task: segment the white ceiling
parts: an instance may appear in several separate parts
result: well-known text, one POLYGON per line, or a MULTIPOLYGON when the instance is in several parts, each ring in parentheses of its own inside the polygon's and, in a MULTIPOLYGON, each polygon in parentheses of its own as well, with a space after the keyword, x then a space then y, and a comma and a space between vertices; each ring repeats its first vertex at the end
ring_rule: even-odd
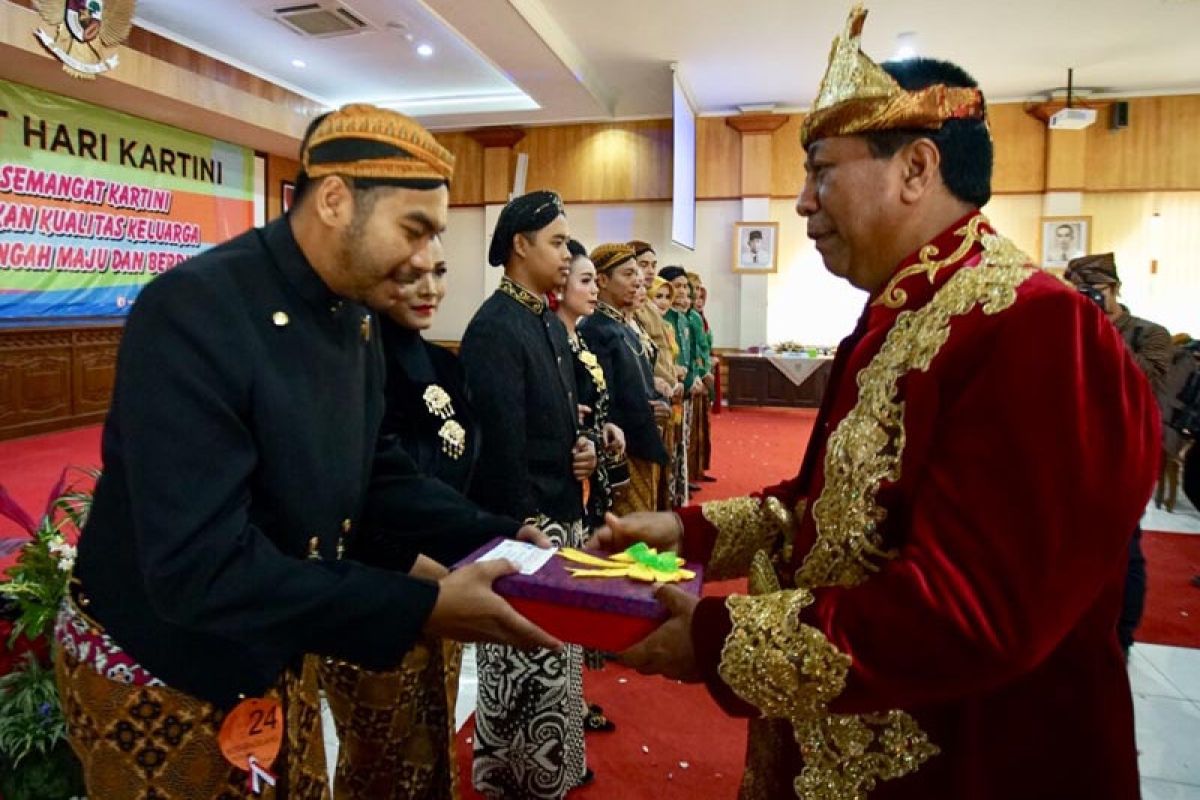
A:
MULTIPOLYGON (((726 113, 741 105, 772 103, 784 108, 806 107, 812 101, 834 35, 842 28, 849 3, 824 0, 376 0, 347 0, 346 5, 377 30, 334 39, 305 39, 265 16, 264 9, 305 0, 205 0, 202 14, 193 0, 138 0, 138 20, 156 32, 190 44, 332 107, 355 99, 390 104, 439 128, 670 115, 670 64, 676 63, 700 113, 726 113), (428 60, 414 53, 418 42, 430 43, 436 51, 428 60), (390 22, 403 22, 414 41, 386 25, 390 22), (306 61, 306 69, 292 67, 294 57, 306 61)), ((876 0, 866 25, 863 48, 879 61, 895 55, 897 34, 914 33, 919 54, 954 60, 972 72, 992 100, 1028 98, 1065 84, 1067 67, 1075 67, 1075 85, 1121 94, 1200 91, 1200 0, 876 0)))

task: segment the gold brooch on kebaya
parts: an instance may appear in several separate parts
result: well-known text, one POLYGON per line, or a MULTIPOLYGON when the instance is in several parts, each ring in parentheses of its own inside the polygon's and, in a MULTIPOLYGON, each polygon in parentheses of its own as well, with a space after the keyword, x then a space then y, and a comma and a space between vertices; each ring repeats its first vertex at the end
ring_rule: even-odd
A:
POLYGON ((466 441, 466 432, 463 426, 455 419, 447 419, 441 427, 438 433, 444 453, 451 458, 456 460, 462 456, 465 451, 466 441))
POLYGON ((451 397, 445 389, 436 384, 431 384, 424 390, 423 397, 427 410, 430 414, 440 419, 446 420, 455 415, 451 397))

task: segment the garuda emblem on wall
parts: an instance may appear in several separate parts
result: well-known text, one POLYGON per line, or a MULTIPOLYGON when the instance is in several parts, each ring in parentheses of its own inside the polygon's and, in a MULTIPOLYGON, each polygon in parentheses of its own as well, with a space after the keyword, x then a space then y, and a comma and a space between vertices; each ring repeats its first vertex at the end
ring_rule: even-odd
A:
POLYGON ((117 66, 118 60, 116 49, 127 37, 132 26, 136 0, 35 0, 35 6, 44 23, 34 34, 43 46, 63 63, 64 70, 75 77, 90 79, 117 66))

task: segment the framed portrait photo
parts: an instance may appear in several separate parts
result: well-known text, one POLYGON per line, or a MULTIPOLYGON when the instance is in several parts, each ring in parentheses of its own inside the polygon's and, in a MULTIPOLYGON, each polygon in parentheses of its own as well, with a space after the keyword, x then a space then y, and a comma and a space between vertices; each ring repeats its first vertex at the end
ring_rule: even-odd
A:
POLYGON ((1070 217, 1041 217, 1040 244, 1041 266, 1048 269, 1063 270, 1072 259, 1091 253, 1091 217, 1078 216, 1070 217))
POLYGON ((281 181, 281 204, 282 212, 286 214, 290 209, 293 203, 295 186, 293 182, 289 181, 281 181))
POLYGON ((779 222, 754 222, 740 221, 734 223, 733 240, 733 269, 734 273, 765 274, 777 272, 779 222))

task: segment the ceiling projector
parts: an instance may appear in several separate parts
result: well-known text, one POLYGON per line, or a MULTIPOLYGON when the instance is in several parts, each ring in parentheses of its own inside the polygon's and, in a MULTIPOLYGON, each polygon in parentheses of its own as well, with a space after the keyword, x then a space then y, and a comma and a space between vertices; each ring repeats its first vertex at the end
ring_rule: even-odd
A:
POLYGON ((1095 109, 1072 107, 1065 107, 1051 116, 1049 120, 1049 128, 1057 130, 1080 130, 1088 127, 1096 121, 1097 113, 1095 109))

